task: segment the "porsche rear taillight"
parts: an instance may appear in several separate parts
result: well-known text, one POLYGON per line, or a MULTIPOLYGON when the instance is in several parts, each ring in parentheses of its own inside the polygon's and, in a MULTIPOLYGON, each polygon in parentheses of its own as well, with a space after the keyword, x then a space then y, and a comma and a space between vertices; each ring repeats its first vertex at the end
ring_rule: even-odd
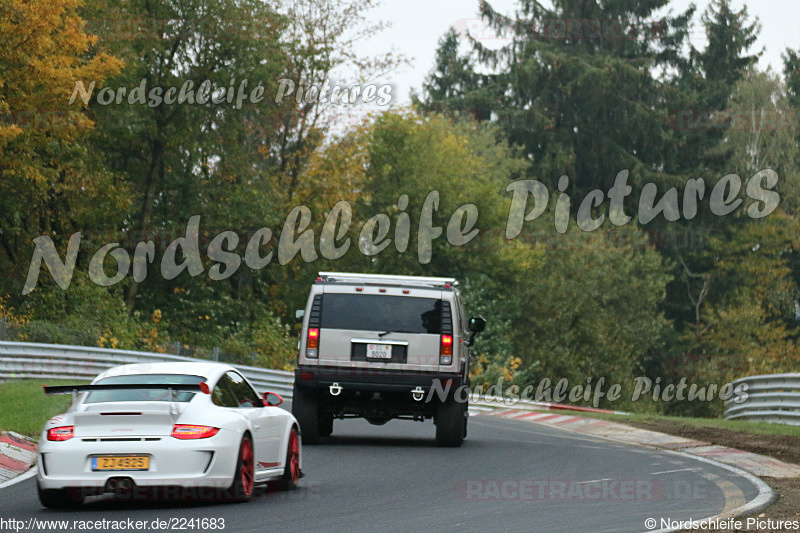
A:
POLYGON ((452 363, 453 347, 453 336, 446 334, 441 335, 440 352, 440 365, 448 365, 452 363))
POLYGON ((202 439, 212 437, 218 433, 219 429, 214 427, 201 425, 175 424, 171 434, 172 437, 183 440, 196 439, 202 439))
POLYGON ((306 347, 306 356, 310 358, 318 358, 319 338, 320 332, 319 328, 308 328, 306 347))
POLYGON ((65 441, 70 439, 74 437, 74 426, 63 426, 49 429, 47 433, 47 439, 50 441, 65 441))

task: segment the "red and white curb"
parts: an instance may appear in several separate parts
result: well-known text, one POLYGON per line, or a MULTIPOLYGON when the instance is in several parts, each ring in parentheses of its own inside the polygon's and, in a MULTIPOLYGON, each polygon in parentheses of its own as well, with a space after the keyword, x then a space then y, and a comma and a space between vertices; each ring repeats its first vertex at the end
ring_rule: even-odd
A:
POLYGON ((37 446, 36 442, 29 438, 13 432, 2 432, 0 435, 0 486, 5 485, 9 481, 29 471, 36 460, 37 454, 37 446))

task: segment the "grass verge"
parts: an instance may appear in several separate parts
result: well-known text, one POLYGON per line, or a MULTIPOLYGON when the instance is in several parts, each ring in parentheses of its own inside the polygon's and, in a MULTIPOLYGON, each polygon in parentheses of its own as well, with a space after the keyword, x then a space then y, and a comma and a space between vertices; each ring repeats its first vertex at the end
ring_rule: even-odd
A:
POLYGON ((772 457, 789 463, 800 464, 800 426, 738 420, 695 418, 686 418, 648 414, 615 415, 600 413, 576 413, 576 415, 607 420, 641 428, 693 439, 711 444, 730 447, 772 457))
POLYGON ((742 420, 729 420, 714 418, 688 418, 650 414, 641 414, 633 413, 625 415, 619 415, 600 413, 584 413, 574 412, 577 415, 614 421, 631 425, 640 424, 671 425, 687 428, 718 429, 756 435, 780 435, 800 437, 800 426, 795 426, 763 422, 753 422, 742 420))
POLYGON ((12 431, 31 437, 38 438, 46 421, 53 416, 65 412, 71 403, 71 395, 45 396, 42 390, 42 385, 61 385, 84 384, 89 382, 83 381, 51 380, 20 380, 0 383, 0 430, 7 431, 12 431))

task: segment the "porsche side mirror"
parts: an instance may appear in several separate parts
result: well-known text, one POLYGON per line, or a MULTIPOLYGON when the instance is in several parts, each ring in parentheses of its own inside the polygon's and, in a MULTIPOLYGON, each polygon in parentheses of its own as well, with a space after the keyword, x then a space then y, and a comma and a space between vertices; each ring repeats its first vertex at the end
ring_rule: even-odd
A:
POLYGON ((279 394, 271 392, 266 392, 262 395, 264 406, 277 406, 283 403, 283 398, 279 394))

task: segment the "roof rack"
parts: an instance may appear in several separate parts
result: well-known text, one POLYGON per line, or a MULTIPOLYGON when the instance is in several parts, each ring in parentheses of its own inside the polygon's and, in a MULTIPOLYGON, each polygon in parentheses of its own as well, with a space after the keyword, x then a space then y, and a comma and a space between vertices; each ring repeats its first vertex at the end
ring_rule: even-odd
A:
POLYGON ((363 284, 369 285, 421 286, 438 288, 447 286, 454 287, 458 285, 456 278, 434 277, 391 275, 356 273, 330 272, 319 272, 319 280, 328 283, 333 282, 363 284))

